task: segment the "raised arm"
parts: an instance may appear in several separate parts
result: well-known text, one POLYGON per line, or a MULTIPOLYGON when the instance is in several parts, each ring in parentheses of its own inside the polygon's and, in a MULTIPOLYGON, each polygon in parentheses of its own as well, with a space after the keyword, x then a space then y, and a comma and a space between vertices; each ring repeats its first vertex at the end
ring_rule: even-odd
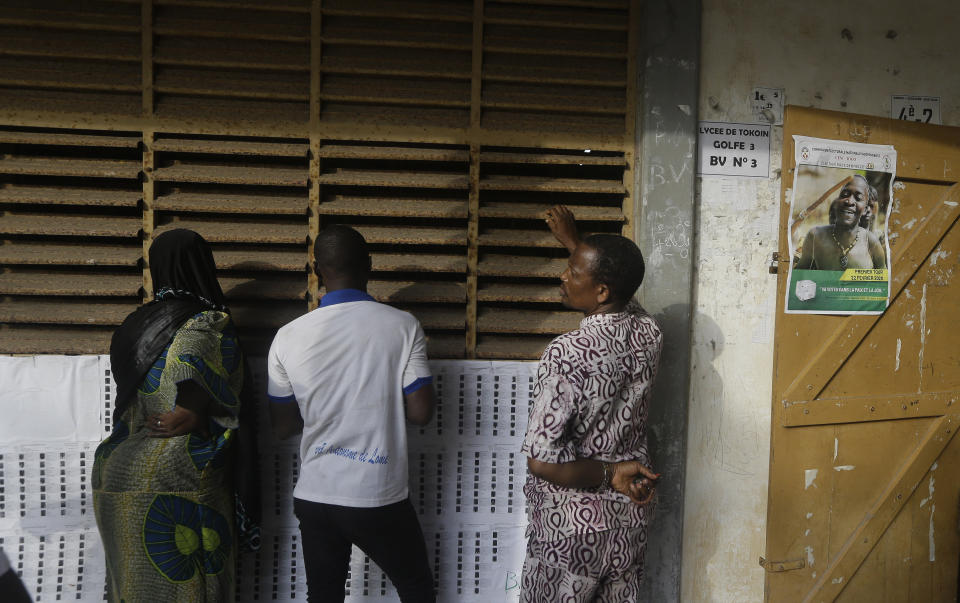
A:
POLYGON ((883 245, 875 234, 867 230, 868 238, 868 247, 872 260, 874 269, 881 269, 887 267, 886 260, 886 254, 883 245))
POLYGON ((571 253, 573 252, 580 240, 578 235, 574 217, 572 212, 565 206, 561 205, 557 205, 547 210, 546 215, 546 222, 552 233, 559 242, 571 253))

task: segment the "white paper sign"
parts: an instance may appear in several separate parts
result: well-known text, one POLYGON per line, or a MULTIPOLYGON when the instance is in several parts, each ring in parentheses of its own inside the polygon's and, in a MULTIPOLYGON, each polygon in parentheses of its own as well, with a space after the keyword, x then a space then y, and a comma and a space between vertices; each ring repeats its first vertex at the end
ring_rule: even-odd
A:
POLYGON ((768 122, 774 125, 783 125, 784 101, 784 90, 779 88, 757 87, 753 89, 750 101, 753 115, 758 122, 768 122))
POLYGON ((895 119, 941 125, 940 98, 933 96, 903 95, 893 95, 891 106, 891 117, 895 119))
POLYGON ((103 392, 98 358, 94 356, 74 357, 49 355, 29 357, 0 357, 0 382, 3 386, 0 396, 0 413, 4 418, 0 423, 0 443, 32 442, 99 441, 102 437, 100 412, 103 392))
POLYGON ((771 126, 767 124, 749 124, 718 122, 700 122, 698 140, 698 174, 703 175, 754 177, 768 177, 769 169, 770 139, 771 126))

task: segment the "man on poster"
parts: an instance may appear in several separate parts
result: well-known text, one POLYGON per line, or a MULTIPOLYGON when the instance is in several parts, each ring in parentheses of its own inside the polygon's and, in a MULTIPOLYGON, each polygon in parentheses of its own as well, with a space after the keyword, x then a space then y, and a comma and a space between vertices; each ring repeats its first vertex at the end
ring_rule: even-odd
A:
POLYGON ((524 490, 528 503, 527 547, 523 570, 521 600, 526 603, 636 601, 639 596, 651 501, 658 476, 651 471, 646 434, 646 418, 663 339, 656 321, 631 299, 643 279, 645 263, 635 243, 619 235, 601 234, 579 239, 571 211, 558 205, 547 212, 547 223, 554 235, 571 252, 568 267, 561 276, 561 299, 565 306, 585 314, 578 329, 556 337, 546 348, 539 363, 527 430, 522 449, 528 458, 529 475, 524 490))
POLYGON ((831 224, 811 228, 804 239, 801 255, 795 268, 803 270, 827 270, 840 271, 848 269, 881 269, 886 267, 886 259, 883 246, 875 234, 860 225, 871 200, 871 186, 862 175, 856 174, 842 188, 830 207, 831 224))

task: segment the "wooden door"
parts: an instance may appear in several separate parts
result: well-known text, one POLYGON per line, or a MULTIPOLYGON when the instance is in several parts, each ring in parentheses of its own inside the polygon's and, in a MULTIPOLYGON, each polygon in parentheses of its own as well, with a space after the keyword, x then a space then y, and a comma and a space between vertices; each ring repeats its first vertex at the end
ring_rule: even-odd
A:
POLYGON ((790 107, 785 118, 780 232, 784 234, 789 216, 789 189, 793 186, 794 134, 894 146, 899 154, 889 233, 892 262, 889 308, 881 316, 832 316, 783 314, 789 255, 786 237, 781 237, 775 348, 766 560, 766 600, 773 602, 809 601, 902 602, 956 601, 957 595, 960 441, 953 436, 960 425, 960 286, 960 128, 924 125, 868 116, 790 107))

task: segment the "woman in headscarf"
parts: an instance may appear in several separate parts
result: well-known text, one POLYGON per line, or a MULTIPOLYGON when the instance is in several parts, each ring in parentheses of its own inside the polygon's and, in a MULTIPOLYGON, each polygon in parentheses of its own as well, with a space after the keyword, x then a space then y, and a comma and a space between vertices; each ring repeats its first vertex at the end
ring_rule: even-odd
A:
POLYGON ((243 386, 245 365, 234 327, 216 276, 213 256, 207 242, 194 231, 179 229, 160 234, 148 250, 156 299, 130 314, 114 334, 110 351, 113 376, 117 386, 112 434, 96 450, 93 474, 94 506, 106 556, 109 601, 233 601, 238 547, 257 548, 259 536, 254 520, 259 511, 252 415, 243 386))

